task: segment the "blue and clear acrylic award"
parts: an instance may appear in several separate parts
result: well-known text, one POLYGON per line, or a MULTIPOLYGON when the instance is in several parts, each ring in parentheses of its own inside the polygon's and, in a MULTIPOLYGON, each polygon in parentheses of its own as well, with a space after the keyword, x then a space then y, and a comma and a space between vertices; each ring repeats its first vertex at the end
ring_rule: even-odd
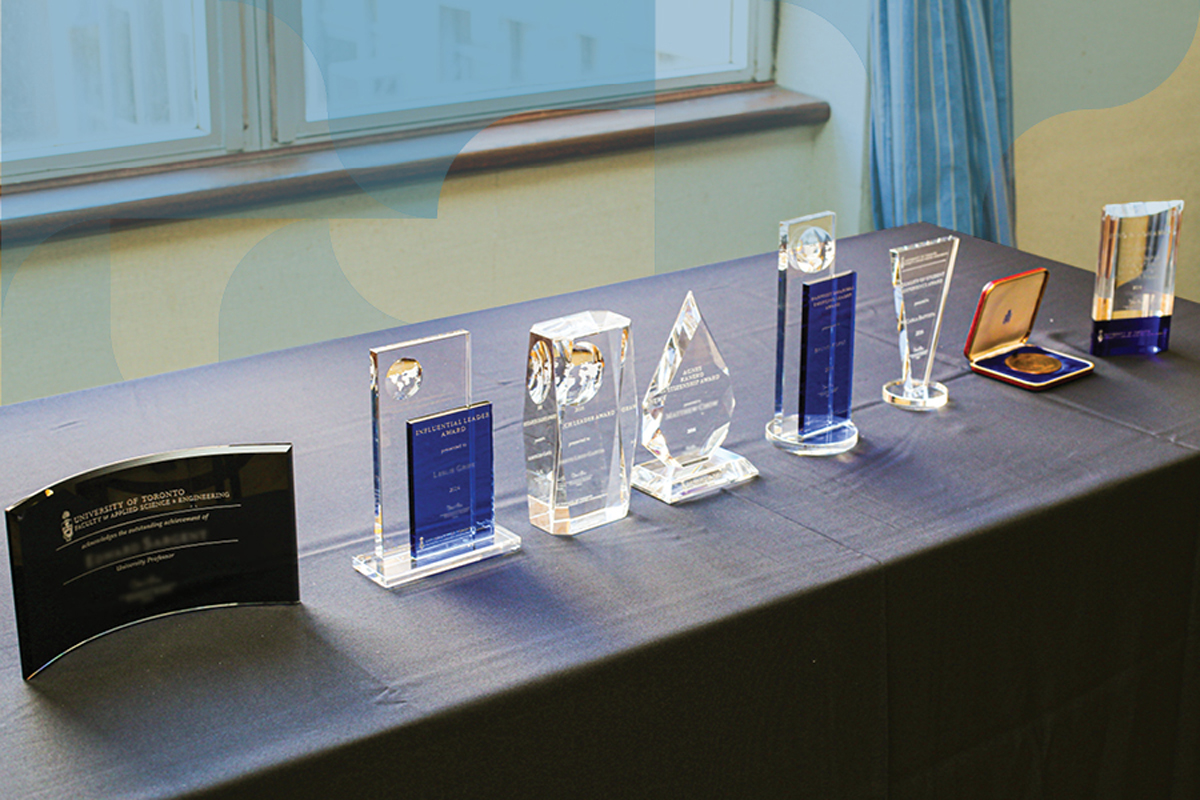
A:
POLYGON ((353 558, 354 569, 382 586, 391 588, 454 568, 520 549, 519 537, 495 523, 491 404, 471 401, 470 333, 458 331, 370 350, 375 494, 374 550, 353 558))
POLYGON ((1105 205, 1103 212, 1101 242, 1094 296, 1091 353, 1098 356, 1159 353, 1167 350, 1174 302, 1175 267, 1183 200, 1105 205))
POLYGON ((779 230, 777 337, 774 417, 766 425, 766 439, 776 446, 797 455, 830 456, 851 450, 858 441, 858 429, 851 420, 851 406, 856 294, 856 275, 852 272, 837 273, 835 263, 835 213, 823 212, 781 222, 779 230))

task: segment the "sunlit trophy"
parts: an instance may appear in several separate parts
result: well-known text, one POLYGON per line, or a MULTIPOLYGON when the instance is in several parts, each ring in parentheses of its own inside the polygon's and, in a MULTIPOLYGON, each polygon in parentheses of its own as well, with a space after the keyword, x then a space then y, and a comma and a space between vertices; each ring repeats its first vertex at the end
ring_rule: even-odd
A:
POLYGON ((640 442, 656 458, 634 466, 632 481, 634 487, 667 503, 675 503, 700 497, 758 476, 758 470, 745 458, 720 447, 729 432, 735 402, 730 374, 695 300, 689 291, 672 329, 641 405, 640 442))
POLYGON ((630 465, 635 427, 636 392, 630 319, 608 311, 589 311, 538 323, 531 328, 527 361, 524 434, 529 511, 532 525, 555 535, 572 535, 623 518, 628 512, 630 494, 630 465))
POLYGON ((830 456, 849 451, 858 442, 858 430, 851 420, 851 404, 856 293, 856 276, 854 272, 835 273, 835 213, 824 212, 781 222, 779 228, 777 332, 774 417, 766 426, 766 438, 774 445, 797 455, 830 456))
POLYGON ((1173 314, 1175 270, 1183 200, 1106 205, 1103 212, 1101 240, 1092 316, 1094 320, 1091 353, 1100 356, 1159 353, 1168 349, 1171 318, 1173 314))
POLYGON ((944 385, 931 379, 946 297, 948 293, 959 244, 958 237, 949 236, 890 250, 895 307, 897 316, 902 378, 883 385, 882 396, 886 402, 907 410, 928 411, 943 407, 948 402, 948 390, 944 385))
POLYGON ((520 538, 495 524, 491 403, 472 403, 469 332, 459 331, 370 350, 375 494, 374 551, 353 558, 354 569, 381 585, 389 588, 520 548, 520 538))

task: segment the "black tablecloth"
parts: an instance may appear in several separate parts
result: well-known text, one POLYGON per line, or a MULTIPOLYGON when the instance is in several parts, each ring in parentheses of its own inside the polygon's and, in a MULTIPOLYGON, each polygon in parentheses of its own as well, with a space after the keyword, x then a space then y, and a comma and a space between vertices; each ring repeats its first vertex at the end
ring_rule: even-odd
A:
MULTIPOLYGON (((838 261, 860 273, 853 415, 863 437, 852 454, 804 460, 771 448, 761 433, 770 414, 774 343, 774 254, 0 408, 0 489, 9 502, 84 468, 146 453, 217 443, 287 441, 295 443, 302 606, 215 610, 157 620, 108 635, 70 654, 28 684, 20 679, 13 613, 0 611, 0 797, 721 796, 886 797, 1200 797, 1200 603, 1196 590, 1200 497, 1200 307, 1178 303, 1169 354, 1101 360, 1094 375, 1037 395, 969 373, 961 350, 982 283, 1043 263, 1052 273, 1032 340, 1069 353, 1087 354, 1091 274, 965 237, 952 283, 935 375, 951 389, 948 408, 918 415, 883 405, 879 387, 900 374, 886 250, 946 232, 917 225, 841 240, 838 261), (738 406, 727 447, 751 458, 763 475, 752 484, 673 509, 635 492, 629 518, 569 539, 550 537, 527 524, 520 436, 525 345, 531 323, 593 307, 632 317, 643 389, 684 295, 692 289, 733 372, 738 406), (495 403, 497 517, 525 540, 522 552, 387 593, 351 571, 350 556, 370 548, 372 493, 367 348, 463 327, 473 331, 475 397, 495 403)), ((0 596, 11 605, 7 575, 0 596)))

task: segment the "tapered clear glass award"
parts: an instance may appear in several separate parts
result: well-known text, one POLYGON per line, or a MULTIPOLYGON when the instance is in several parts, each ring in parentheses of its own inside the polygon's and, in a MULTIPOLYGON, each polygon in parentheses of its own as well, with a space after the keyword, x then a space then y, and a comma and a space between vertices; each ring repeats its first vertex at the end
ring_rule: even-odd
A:
POLYGON ((629 506, 631 446, 636 428, 636 389, 630 319, 609 311, 589 311, 538 323, 531 328, 527 361, 524 435, 529 511, 532 525, 555 535, 573 535, 627 516, 629 506))
POLYGON ((853 271, 837 273, 835 263, 835 213, 824 212, 781 222, 779 228, 777 335, 774 417, 766 425, 766 439, 777 447, 798 455, 831 456, 851 450, 858 441, 858 429, 851 420, 851 404, 856 294, 856 275, 853 271))
POLYGON ((948 390, 944 385, 931 379, 945 302, 949 289, 960 240, 953 235, 890 250, 902 374, 902 378, 883 385, 882 396, 885 401, 900 408, 917 411, 937 410, 948 402, 948 390))
POLYGON ((1152 354, 1167 350, 1174 299, 1175 263, 1184 201, 1177 200, 1106 205, 1103 212, 1101 242, 1092 314, 1094 322, 1091 349, 1092 355, 1152 354))
POLYGON ((735 402, 729 370, 690 290, 670 333, 641 405, 640 442, 655 458, 634 466, 632 480, 634 487, 664 502, 672 504, 701 497, 749 480, 758 475, 758 471, 746 458, 721 447, 729 431, 735 402))
POLYGON ((520 537, 495 524, 491 404, 471 401, 470 333, 458 331, 370 350, 375 496, 374 550, 353 558, 354 569, 379 584, 390 588, 520 548, 520 537))

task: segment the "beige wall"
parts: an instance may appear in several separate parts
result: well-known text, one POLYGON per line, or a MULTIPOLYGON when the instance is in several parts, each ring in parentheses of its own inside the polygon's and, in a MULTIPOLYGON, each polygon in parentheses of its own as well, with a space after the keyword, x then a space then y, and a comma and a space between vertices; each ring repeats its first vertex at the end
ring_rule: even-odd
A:
POLYGON ((813 130, 793 128, 521 169, 453 177, 444 183, 437 219, 345 218, 371 215, 375 202, 366 196, 334 198, 327 209, 279 207, 271 219, 216 219, 166 223, 24 248, 5 248, 2 269, 13 270, 0 323, 5 331, 0 400, 8 402, 285 347, 600 285, 771 249, 777 219, 808 209, 803 166, 811 157, 813 130), (96 353, 70 371, 52 378, 53 350, 86 341, 85 351, 101 350, 107 334, 117 373, 96 353), (358 298, 345 285, 330 287, 330 273, 339 271, 358 298), (231 324, 231 309, 258 309, 231 324), (366 301, 378 311, 354 313, 366 301))
MULTIPOLYGON (((1106 204, 1145 200, 1185 199, 1186 207, 1177 264, 1177 294, 1188 299, 1200 300, 1200 148, 1200 27, 1179 66, 1158 86, 1141 97, 1112 108, 1070 111, 1036 124, 1017 138, 1015 150, 1018 245, 1023 249, 1091 271, 1095 269, 1098 251, 1101 207, 1106 204)), ((1024 32, 1014 26, 1014 40, 1024 32)), ((1023 6, 1014 3, 1014 15, 1023 6)))
POLYGON ((840 212, 840 236, 864 230, 863 136, 865 129, 865 73, 846 40, 819 17, 785 3, 781 9, 779 83, 832 100, 834 121, 819 127, 788 128, 541 166, 451 177, 442 188, 437 219, 402 219, 365 195, 259 209, 252 216, 165 223, 23 248, 5 248, 0 269, 8 289, 0 319, 0 401, 6 403, 412 322, 590 287, 774 249, 777 220, 828 207, 840 212))

